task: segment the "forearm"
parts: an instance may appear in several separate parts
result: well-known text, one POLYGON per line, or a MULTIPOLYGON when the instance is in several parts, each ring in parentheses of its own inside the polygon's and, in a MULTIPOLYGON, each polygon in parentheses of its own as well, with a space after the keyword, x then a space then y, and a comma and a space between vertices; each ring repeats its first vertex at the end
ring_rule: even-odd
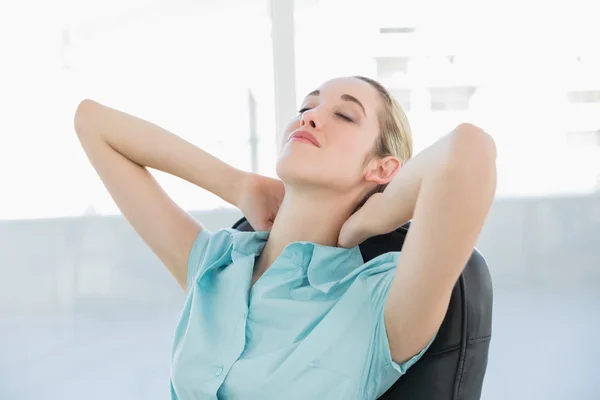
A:
MULTIPOLYGON (((496 187, 496 150, 492 139, 482 132, 471 137, 458 138, 452 147, 452 153, 446 166, 426 175, 422 182, 415 207, 410 231, 403 250, 409 250, 405 265, 420 265, 421 269, 432 276, 438 274, 453 284, 471 255, 494 199, 496 187)), ((450 284, 447 289, 452 290, 450 284)))
POLYGON ((396 229, 412 219, 423 181, 428 175, 432 175, 437 171, 442 170, 447 161, 451 145, 451 134, 444 137, 419 153, 403 165, 381 195, 381 204, 385 204, 373 211, 372 220, 373 228, 378 234, 387 233, 396 229))
MULTIPOLYGON (((402 255, 398 260, 394 279, 389 290, 385 308, 386 327, 393 359, 401 361, 410 358, 429 342, 443 321, 454 286, 471 255, 494 198, 496 183, 496 149, 492 138, 480 129, 471 125, 461 125, 437 145, 439 160, 429 160, 419 176, 419 187, 411 210, 412 222, 402 248, 402 255), (402 313, 397 312, 402 307, 402 313)), ((392 216, 397 203, 384 204, 392 216)))
POLYGON ((393 230, 416 217, 418 209, 426 209, 429 216, 437 212, 444 214, 453 209, 455 200, 465 207, 470 207, 470 203, 478 204, 478 195, 487 198, 492 197, 495 190, 495 148, 491 139, 476 127, 468 125, 458 128, 421 152, 403 166, 382 194, 382 200, 386 207, 379 207, 373 216, 373 221, 379 234, 393 230), (448 196, 449 192, 455 193, 456 197, 448 196))
POLYGON ((171 174, 188 181, 213 193, 233 205, 237 205, 237 194, 245 174, 183 139, 164 129, 147 121, 89 100, 84 100, 78 107, 75 117, 75 128, 84 146, 86 145, 85 136, 91 135, 99 137, 113 149, 131 161, 141 166, 155 169, 171 174))

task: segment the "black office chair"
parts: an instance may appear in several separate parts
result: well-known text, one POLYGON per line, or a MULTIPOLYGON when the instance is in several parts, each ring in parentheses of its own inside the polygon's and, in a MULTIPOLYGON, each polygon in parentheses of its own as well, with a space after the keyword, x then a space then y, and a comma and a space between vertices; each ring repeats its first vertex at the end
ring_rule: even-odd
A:
MULTIPOLYGON (((486 262, 478 250, 474 251, 454 288, 446 315, 434 342, 420 360, 409 369, 379 400, 480 400, 484 376, 486 371, 491 333, 493 292, 491 278, 486 262)), ((364 260, 368 261, 383 253, 401 250, 410 224, 406 225, 388 234, 370 238, 359 246, 364 260)), ((242 231, 254 231, 246 219, 242 218, 234 224, 233 228, 242 231)))

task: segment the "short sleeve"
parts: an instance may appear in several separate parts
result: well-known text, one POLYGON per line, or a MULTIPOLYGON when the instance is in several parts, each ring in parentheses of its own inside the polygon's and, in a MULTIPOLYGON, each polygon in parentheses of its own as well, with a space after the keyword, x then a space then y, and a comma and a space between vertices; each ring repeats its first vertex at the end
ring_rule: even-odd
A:
POLYGON ((188 261, 187 272, 187 285, 188 291, 195 281, 206 254, 212 234, 210 231, 203 227, 202 228, 196 238, 192 247, 188 261))
POLYGON ((435 335, 424 348, 408 360, 401 364, 396 363, 392 359, 389 342, 386 331, 384 313, 385 303, 389 289, 396 269, 392 269, 380 275, 380 279, 375 288, 373 299, 373 310, 375 313, 375 328, 373 332, 372 344, 374 352, 370 368, 373 374, 379 374, 379 384, 377 390, 378 397, 385 392, 392 384, 420 359, 430 346, 434 339, 435 335))

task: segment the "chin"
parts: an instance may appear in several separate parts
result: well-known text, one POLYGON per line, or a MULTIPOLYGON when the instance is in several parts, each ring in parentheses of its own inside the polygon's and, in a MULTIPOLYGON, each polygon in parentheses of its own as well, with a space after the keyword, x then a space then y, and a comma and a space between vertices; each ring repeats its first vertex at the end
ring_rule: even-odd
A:
POLYGON ((283 154, 278 160, 276 167, 276 174, 283 182, 289 185, 306 184, 315 184, 315 178, 319 176, 321 171, 314 163, 309 162, 303 157, 298 157, 292 154, 283 154))
POLYGON ((298 160, 298 161, 287 158, 284 158, 279 160, 276 167, 276 173, 280 180, 290 187, 305 187, 326 186, 332 182, 323 172, 323 169, 318 167, 315 163, 308 163, 305 161, 298 160))
POLYGON ((281 158, 277 164, 276 169, 276 173, 280 180, 289 187, 296 188, 305 188, 311 190, 323 190, 342 193, 348 191, 349 188, 355 186, 355 182, 348 182, 347 177, 339 177, 332 174, 333 171, 327 166, 316 163, 309 163, 304 160, 297 161, 289 158, 281 158))
POLYGON ((360 184, 360 175, 348 174, 352 169, 352 165, 345 163, 338 157, 334 157, 330 154, 318 151, 321 149, 302 143, 295 144, 287 143, 282 150, 279 155, 276 166, 276 173, 280 180, 290 187, 308 187, 332 190, 336 192, 346 192, 360 184))

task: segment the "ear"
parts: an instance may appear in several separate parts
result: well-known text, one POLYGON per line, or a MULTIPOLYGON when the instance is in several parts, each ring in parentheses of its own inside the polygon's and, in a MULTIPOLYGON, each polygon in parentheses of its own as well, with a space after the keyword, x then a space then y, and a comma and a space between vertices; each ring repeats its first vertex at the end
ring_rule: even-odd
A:
POLYGON ((393 156, 389 156, 382 159, 373 160, 368 163, 365 175, 367 181, 382 185, 389 183, 401 167, 401 163, 399 159, 393 156))

